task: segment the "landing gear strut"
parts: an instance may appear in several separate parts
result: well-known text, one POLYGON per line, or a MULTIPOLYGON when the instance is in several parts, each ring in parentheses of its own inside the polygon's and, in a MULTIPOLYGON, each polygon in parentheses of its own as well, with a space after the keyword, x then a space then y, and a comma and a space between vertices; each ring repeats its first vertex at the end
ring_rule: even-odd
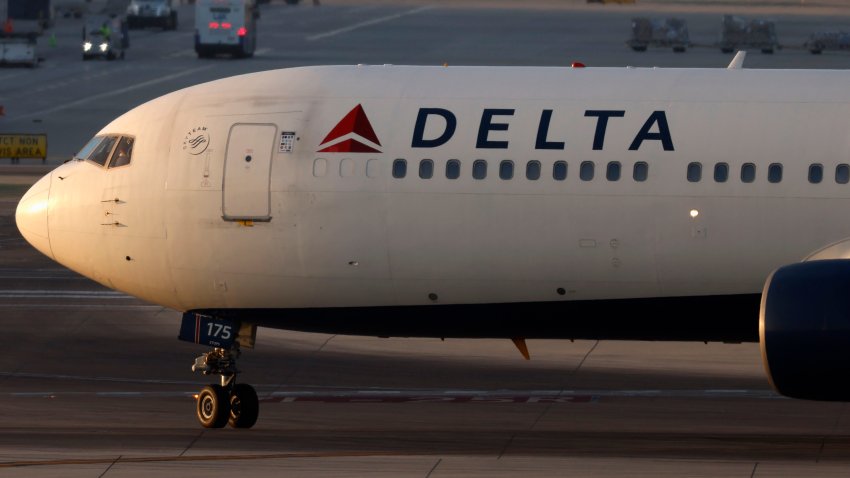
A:
POLYGON ((236 383, 235 379, 239 371, 236 367, 236 359, 240 356, 239 343, 235 343, 229 348, 216 348, 196 358, 192 370, 196 372, 201 372, 205 375, 220 375, 220 384, 211 384, 203 388, 198 395, 197 399, 196 414, 199 421, 204 428, 221 428, 227 424, 235 428, 251 428, 257 421, 259 410, 258 396, 254 388, 250 385, 242 383, 236 383))

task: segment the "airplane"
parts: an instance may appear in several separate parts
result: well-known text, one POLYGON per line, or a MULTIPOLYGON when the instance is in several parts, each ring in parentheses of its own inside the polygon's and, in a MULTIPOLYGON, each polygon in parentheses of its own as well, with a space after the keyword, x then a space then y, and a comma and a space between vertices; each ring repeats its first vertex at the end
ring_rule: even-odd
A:
POLYGON ((106 286, 183 313, 178 338, 211 348, 195 360, 193 370, 221 378, 198 393, 196 414, 202 427, 252 427, 259 415, 255 388, 236 380, 241 349, 254 347, 258 327, 386 337, 510 338, 528 359, 527 338, 759 342, 769 380, 780 394, 803 399, 850 400, 846 347, 850 342, 850 134, 850 70, 745 70, 739 57, 726 69, 539 67, 312 66, 253 73, 192 86, 144 103, 106 125, 77 155, 39 180, 21 199, 16 211, 17 228, 31 245, 60 264, 106 286))

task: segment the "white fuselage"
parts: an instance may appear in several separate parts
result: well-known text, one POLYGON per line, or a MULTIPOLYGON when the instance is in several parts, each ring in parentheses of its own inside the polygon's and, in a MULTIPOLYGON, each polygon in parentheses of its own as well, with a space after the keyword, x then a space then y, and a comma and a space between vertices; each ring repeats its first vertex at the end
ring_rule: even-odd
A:
POLYGON ((175 309, 360 307, 758 294, 771 271, 836 243, 817 257, 850 257, 841 242, 850 236, 850 185, 836 182, 836 168, 850 159, 850 72, 774 70, 344 66, 298 68, 245 75, 191 87, 146 103, 110 123, 100 133, 133 135, 136 141, 130 166, 110 170, 87 161, 71 161, 52 172, 22 200, 17 219, 29 241, 62 264, 111 287, 175 309), (419 178, 420 160, 433 160, 433 177, 419 178), (728 163, 728 181, 714 181, 715 164, 728 163), (635 181, 632 172, 639 161, 649 167, 645 181, 635 181), (473 178, 473 162, 487 160, 486 178, 473 178), (459 177, 446 178, 447 160, 460 160, 459 177), (540 179, 526 178, 528 161, 540 162, 540 179), (741 181, 744 162, 755 165, 754 182, 741 181), (581 180, 582 161, 596 165, 592 180, 581 180), (406 177, 393 177, 393 162, 406 159, 406 177), (771 163, 781 164, 781 182, 767 180, 771 163), (566 161, 566 179, 552 178, 556 161, 566 161), (512 179, 499 178, 503 160, 513 161, 512 179), (701 180, 688 181, 690 163, 701 163, 701 180), (609 180, 605 175, 611 162, 620 163, 619 180, 609 180), (823 181, 809 182, 810 166, 821 165, 823 181), (608 114, 600 144, 600 110, 608 114), (340 123, 361 104, 362 113, 340 123), (375 133, 370 139, 363 117, 375 133))

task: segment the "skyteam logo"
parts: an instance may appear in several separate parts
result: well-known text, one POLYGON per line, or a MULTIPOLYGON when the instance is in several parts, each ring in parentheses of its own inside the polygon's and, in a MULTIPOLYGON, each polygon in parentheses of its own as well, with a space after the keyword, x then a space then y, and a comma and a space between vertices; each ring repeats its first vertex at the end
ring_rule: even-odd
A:
POLYGON ((329 153, 381 153, 377 148, 382 146, 369 121, 362 106, 359 104, 350 111, 328 134, 321 143, 318 152, 329 153))

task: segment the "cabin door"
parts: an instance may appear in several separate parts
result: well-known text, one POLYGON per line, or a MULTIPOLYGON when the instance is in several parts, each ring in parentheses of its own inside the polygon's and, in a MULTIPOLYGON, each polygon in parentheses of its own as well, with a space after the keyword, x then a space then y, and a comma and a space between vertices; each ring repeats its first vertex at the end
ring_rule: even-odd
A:
POLYGON ((231 127, 228 139, 224 169, 222 217, 226 220, 235 221, 242 220, 265 221, 271 220, 270 209, 270 185, 271 163, 277 128, 274 124, 236 124, 231 127))

